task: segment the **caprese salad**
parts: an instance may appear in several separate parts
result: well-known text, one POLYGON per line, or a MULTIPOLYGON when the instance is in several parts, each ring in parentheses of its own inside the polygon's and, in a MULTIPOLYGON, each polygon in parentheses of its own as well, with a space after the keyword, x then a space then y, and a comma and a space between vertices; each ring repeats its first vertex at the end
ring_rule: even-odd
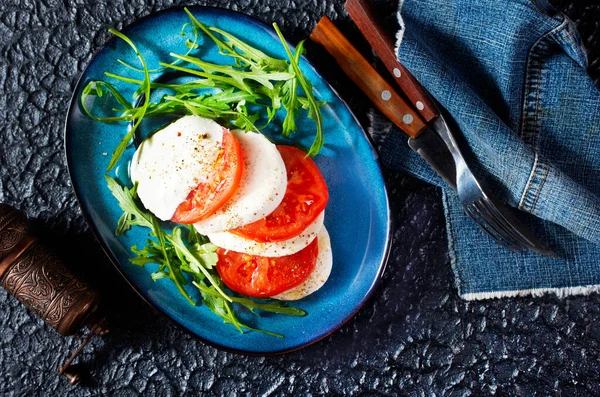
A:
POLYGON ((327 185, 314 161, 301 150, 292 146, 276 146, 260 133, 237 130, 230 131, 212 120, 190 115, 181 118, 144 140, 135 153, 130 166, 131 179, 137 186, 137 193, 144 206, 161 220, 184 224, 193 224, 197 232, 207 236, 217 247, 218 260, 216 268, 223 282, 233 291, 249 296, 262 298, 269 297, 284 300, 298 300, 319 289, 326 281, 331 271, 332 257, 329 236, 323 224, 328 195, 327 185))
POLYGON ((92 119, 103 123, 129 122, 131 128, 122 136, 111 157, 104 176, 108 187, 123 211, 115 232, 118 237, 134 226, 151 230, 144 246, 131 246, 131 263, 142 267, 153 263, 152 280, 169 279, 191 305, 202 303, 215 314, 239 330, 248 329, 282 337, 242 322, 235 313, 238 306, 255 313, 268 312, 292 316, 306 316, 306 311, 288 305, 285 301, 299 299, 319 289, 331 272, 332 258, 329 236, 323 224, 328 192, 324 179, 311 157, 318 154, 324 143, 321 108, 324 103, 315 97, 311 84, 299 67, 304 48, 302 40, 292 52, 277 25, 273 26, 288 59, 273 57, 226 31, 203 23, 184 7, 190 20, 175 35, 185 42, 186 53, 171 53, 172 62, 162 61, 151 70, 133 39, 114 29, 108 30, 129 46, 139 61, 139 68, 119 59, 121 73, 106 71, 107 80, 88 81, 80 96, 81 109, 92 119), (136 150, 129 167, 131 183, 109 176, 139 133, 143 119, 178 116, 176 121, 145 139, 136 150), (297 119, 305 117, 314 120, 314 139, 307 152, 292 146, 276 146, 258 132, 276 121, 282 137, 289 138, 297 131, 297 119), (155 82, 155 73, 170 71, 186 77, 185 81, 155 82), (210 51, 219 53, 223 62, 212 63, 200 57, 210 51), (127 99, 130 85, 138 86, 133 93, 133 101, 127 99), (258 299, 253 299, 226 291, 224 286, 235 292, 258 299), (153 89, 163 90, 162 94, 152 97, 153 89), (104 112, 94 111, 100 102, 104 112), (160 219, 176 224, 160 224, 160 219))

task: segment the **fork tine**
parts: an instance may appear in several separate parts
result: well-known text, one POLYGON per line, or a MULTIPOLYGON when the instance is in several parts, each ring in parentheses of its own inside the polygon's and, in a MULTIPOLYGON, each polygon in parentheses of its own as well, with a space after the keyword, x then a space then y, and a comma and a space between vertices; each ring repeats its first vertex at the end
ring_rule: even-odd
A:
POLYGON ((521 249, 524 249, 528 245, 522 240, 517 239, 503 221, 498 218, 491 210, 490 206, 486 205, 484 198, 480 197, 474 201, 474 205, 477 209, 483 221, 487 222, 491 228, 492 228, 500 235, 506 240, 510 242, 521 249))
POLYGON ((504 235, 511 240, 518 246, 529 249, 542 254, 553 257, 557 257, 555 253, 548 248, 529 231, 505 206, 486 196, 479 198, 479 205, 486 214, 483 218, 496 226, 498 233, 502 230, 504 235))
POLYGON ((503 220, 503 224, 507 225, 519 236, 528 243, 527 247, 543 254, 550 256, 557 257, 555 253, 548 248, 513 215, 508 208, 490 198, 486 197, 486 205, 503 220))
POLYGON ((535 243, 531 241, 525 236, 508 221, 498 210, 490 201, 486 201, 484 198, 480 198, 481 205, 485 208, 486 212, 491 220, 500 227, 513 238, 517 241, 526 246, 535 246, 535 243))
POLYGON ((506 239, 498 232, 496 228, 492 227, 481 215, 480 211, 472 204, 467 206, 464 206, 465 212, 475 221, 478 226, 500 244, 511 250, 515 252, 523 250, 524 248, 506 239))
POLYGON ((453 158, 455 167, 452 171, 456 171, 456 190, 460 201, 466 211, 482 229, 493 237, 501 244, 516 250, 528 249, 546 255, 556 257, 556 255, 536 238, 535 234, 524 225, 511 213, 509 209, 487 195, 469 168, 447 123, 442 112, 433 120, 431 126, 441 139, 453 158))

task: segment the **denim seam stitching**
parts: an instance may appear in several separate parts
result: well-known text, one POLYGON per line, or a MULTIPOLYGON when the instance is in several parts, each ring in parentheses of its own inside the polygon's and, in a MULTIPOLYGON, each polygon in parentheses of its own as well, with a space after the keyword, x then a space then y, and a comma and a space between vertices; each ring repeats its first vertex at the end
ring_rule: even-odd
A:
POLYGON ((558 34, 569 26, 566 18, 560 25, 545 34, 537 40, 532 47, 527 63, 523 109, 520 136, 525 143, 530 145, 535 155, 535 157, 527 184, 524 190, 518 208, 532 213, 537 203, 547 176, 549 172, 549 166, 543 163, 535 149, 536 137, 539 131, 540 114, 539 103, 542 87, 541 81, 543 76, 544 68, 542 65, 542 57, 544 53, 550 47, 548 42, 551 37, 556 40, 558 34))
POLYGON ((535 106, 532 119, 533 119, 531 135, 531 147, 535 152, 535 147, 537 132, 537 128, 539 121, 539 102, 541 90, 541 83, 543 71, 540 60, 542 55, 542 51, 546 50, 546 43, 541 43, 540 51, 537 55, 537 59, 536 60, 538 68, 537 78, 536 82, 537 88, 536 93, 535 106))
POLYGON ((549 169, 551 169, 547 166, 544 166, 544 170, 543 168, 544 173, 542 178, 540 182, 539 183, 539 187, 537 190, 536 196, 532 205, 530 211, 533 212, 535 208, 541 193, 541 188, 544 184, 546 180, 549 173, 549 169))
MULTIPOLYGON (((534 164, 532 168, 532 172, 531 172, 526 186, 524 190, 524 192, 528 192, 529 191, 531 186, 534 182, 535 171, 536 171, 538 166, 539 158, 538 154, 536 153, 535 155, 534 164)), ((524 208, 525 204, 526 198, 527 197, 523 196, 520 203, 519 204, 518 208, 522 210, 526 209, 524 208)))
POLYGON ((524 197, 519 207, 521 209, 530 212, 534 210, 540 196, 541 188, 544 184, 550 171, 550 167, 542 162, 540 158, 536 154, 535 169, 531 175, 527 187, 528 195, 524 197))
POLYGON ((564 35, 559 32, 558 31, 555 37, 555 38, 560 41, 565 41, 571 37, 576 33, 574 30, 569 29, 569 31, 564 35))
MULTIPOLYGON (((538 50, 544 50, 546 35, 539 39, 534 45, 528 61, 528 65, 526 75, 526 89, 522 124, 521 137, 525 143, 530 145, 535 154, 535 137, 537 130, 539 99, 541 88, 542 69, 540 65, 541 54, 538 50)), ((535 191, 539 190, 539 186, 536 182, 536 174, 538 174, 540 167, 539 158, 536 152, 535 160, 530 173, 529 181, 523 193, 519 208, 530 211, 530 204, 532 196, 536 195, 535 191)))
POLYGON ((557 43, 562 43, 566 44, 569 48, 575 52, 580 59, 575 61, 580 64, 579 60, 583 60, 583 63, 587 66, 588 61, 587 56, 584 45, 578 32, 577 28, 573 26, 569 19, 565 17, 565 21, 566 25, 562 30, 556 31, 552 31, 552 36, 557 43))

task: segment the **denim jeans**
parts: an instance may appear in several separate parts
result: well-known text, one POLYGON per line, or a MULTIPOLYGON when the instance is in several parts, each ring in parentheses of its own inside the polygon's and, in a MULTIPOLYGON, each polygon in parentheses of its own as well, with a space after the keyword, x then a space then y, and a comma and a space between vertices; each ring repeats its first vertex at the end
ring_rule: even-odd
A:
POLYGON ((555 14, 545 0, 478 1, 406 0, 399 11, 398 57, 450 114, 463 142, 462 148, 471 170, 493 196, 522 211, 519 216, 560 258, 552 258, 529 252, 514 253, 500 246, 481 231, 463 211, 457 197, 420 157, 410 150, 402 133, 389 125, 374 134, 385 166, 404 171, 442 187, 450 255, 460 295, 467 299, 533 294, 551 291, 561 294, 586 293, 600 288, 600 93, 586 73, 587 59, 579 35, 572 22, 560 14, 555 14))

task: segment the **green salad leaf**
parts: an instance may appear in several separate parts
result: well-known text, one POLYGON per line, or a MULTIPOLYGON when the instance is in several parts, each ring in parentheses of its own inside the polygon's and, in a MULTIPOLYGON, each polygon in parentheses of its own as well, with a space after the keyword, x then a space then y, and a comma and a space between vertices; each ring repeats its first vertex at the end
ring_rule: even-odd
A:
MULTIPOLYGON (((312 91, 312 85, 308 79, 304 75, 301 71, 299 65, 299 57, 295 57, 291 51, 277 24, 275 22, 273 26, 283 45, 289 58, 291 66, 295 73, 298 83, 302 88, 306 95, 306 101, 309 113, 308 117, 314 120, 317 127, 316 136, 314 141, 308 153, 309 156, 316 156, 324 144, 322 125, 322 115, 320 111, 320 106, 318 102, 314 97, 312 91)), ((298 46, 302 52, 303 46, 303 42, 302 40, 298 46)), ((296 98, 301 102, 300 98, 296 98)))

